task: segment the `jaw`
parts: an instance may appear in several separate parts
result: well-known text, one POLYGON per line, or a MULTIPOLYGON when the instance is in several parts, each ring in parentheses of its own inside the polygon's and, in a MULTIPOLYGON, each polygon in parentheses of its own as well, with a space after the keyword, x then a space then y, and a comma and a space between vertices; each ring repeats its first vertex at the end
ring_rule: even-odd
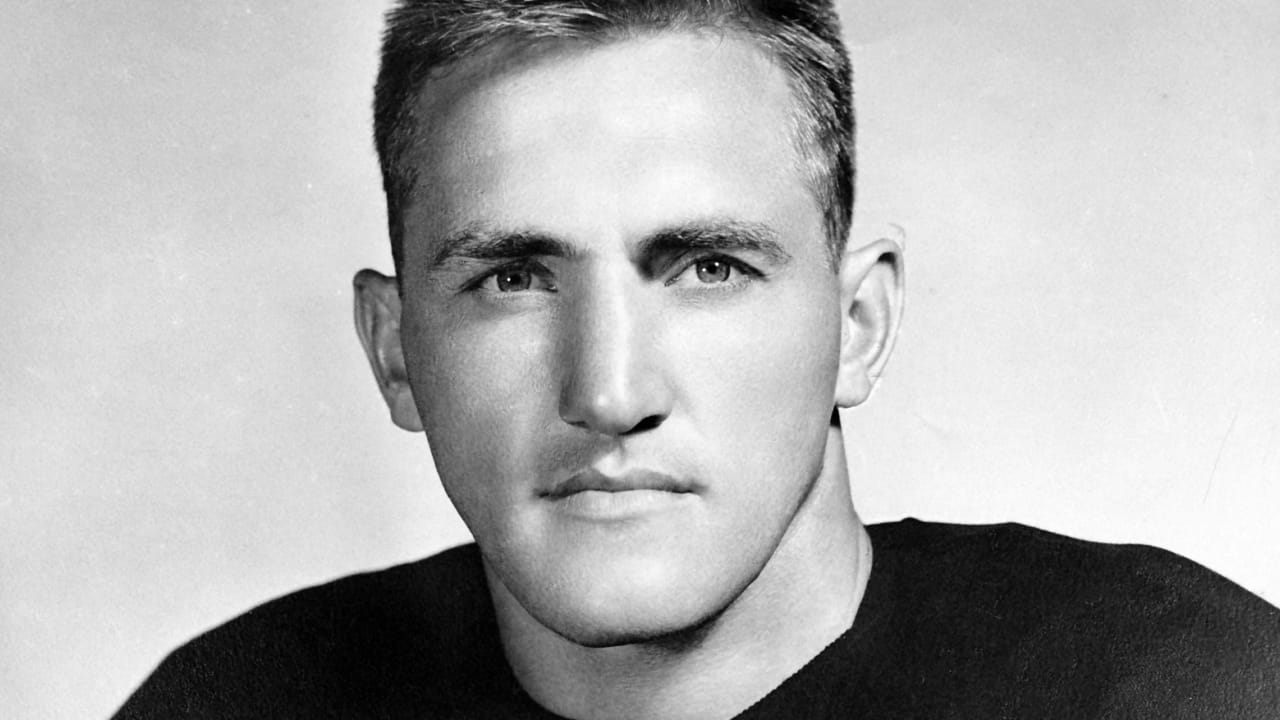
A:
POLYGON ((673 604, 656 599, 647 611, 640 607, 631 617, 603 612, 592 622, 545 624, 524 608, 491 565, 485 562, 504 649, 519 682, 542 706, 568 716, 582 715, 582 707, 565 705, 565 698, 591 699, 590 705, 627 716, 700 717, 724 713, 726 707, 746 708, 791 675, 851 626, 869 570, 869 540, 852 506, 842 438, 838 426, 829 430, 823 466, 778 544, 755 575, 720 602, 672 614, 673 604), (719 697, 717 706, 705 707, 705 697, 719 697))

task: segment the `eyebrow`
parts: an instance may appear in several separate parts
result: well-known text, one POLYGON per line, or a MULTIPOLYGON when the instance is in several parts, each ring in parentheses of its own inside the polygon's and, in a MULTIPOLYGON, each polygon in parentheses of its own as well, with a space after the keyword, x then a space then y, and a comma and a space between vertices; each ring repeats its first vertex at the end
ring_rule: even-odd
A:
POLYGON ((490 262, 534 256, 551 256, 571 258, 578 254, 567 242, 547 234, 533 231, 504 230, 477 223, 445 237, 431 259, 430 268, 435 269, 454 261, 490 262))
POLYGON ((744 251, 760 253, 775 264, 785 264, 791 261, 791 255, 784 249, 777 231, 765 224, 732 220, 713 220, 687 223, 661 230, 647 237, 638 245, 634 254, 642 265, 649 265, 659 258, 699 251, 740 252, 744 251))
MULTIPOLYGON (((716 219, 683 223, 662 229, 647 236, 638 244, 632 254, 635 261, 643 267, 650 268, 662 258, 699 251, 744 251, 760 253, 776 264, 787 264, 792 256, 783 248, 778 232, 766 224, 733 220, 716 219)), ((506 230, 483 224, 474 224, 446 236, 432 257, 430 267, 436 269, 455 261, 491 262, 537 256, 547 256, 573 259, 581 254, 567 241, 547 233, 530 230, 506 230)))

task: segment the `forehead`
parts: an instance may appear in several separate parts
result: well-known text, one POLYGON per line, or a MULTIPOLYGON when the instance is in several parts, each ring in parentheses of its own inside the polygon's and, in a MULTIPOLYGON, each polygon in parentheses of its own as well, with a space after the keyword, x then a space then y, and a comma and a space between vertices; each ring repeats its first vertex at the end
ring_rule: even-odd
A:
POLYGON ((407 252, 427 234, 436 237, 475 223, 522 226, 560 224, 536 229, 611 236, 647 232, 656 223, 694 220, 710 215, 767 223, 769 213, 819 212, 805 183, 794 141, 795 104, 787 76, 757 44, 734 33, 689 33, 652 34, 605 44, 570 43, 513 52, 495 51, 467 62, 427 84, 415 108, 423 132, 410 157, 419 177, 407 214, 407 252))

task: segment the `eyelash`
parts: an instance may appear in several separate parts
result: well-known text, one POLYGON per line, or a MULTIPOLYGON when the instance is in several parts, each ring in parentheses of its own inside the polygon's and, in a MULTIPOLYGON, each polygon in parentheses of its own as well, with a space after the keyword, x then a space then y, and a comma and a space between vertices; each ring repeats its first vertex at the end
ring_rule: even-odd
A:
MULTIPOLYGON (((677 271, 666 280, 664 285, 671 286, 687 273, 695 269, 698 264, 706 262, 719 262, 725 264, 733 271, 750 280, 761 279, 765 277, 764 273, 734 257, 718 253, 705 253, 687 257, 677 271)), ((462 289, 466 291, 480 291, 485 283, 507 272, 518 271, 525 271, 536 277, 540 276, 544 277, 550 273, 542 264, 530 259, 522 259, 499 266, 468 282, 462 289)), ((709 286, 733 286, 741 284, 741 280, 737 281, 731 278, 722 283, 708 283, 709 286)), ((555 286, 548 282, 549 291, 556 292, 555 286)))
MULTIPOLYGON (((531 259, 523 259, 507 263, 492 269, 464 285, 462 291, 480 291, 485 283, 491 279, 495 279, 503 273, 515 271, 524 271, 535 277, 544 277, 550 274, 545 266, 531 259)), ((555 286, 548 282, 551 292, 555 291, 555 286)))
MULTIPOLYGON (((718 253, 706 253, 689 256, 679 270, 666 281, 665 285, 670 286, 687 273, 695 269, 698 264, 706 262, 719 262, 724 264, 734 271, 750 280, 761 279, 765 277, 764 273, 734 257, 718 253)), ((733 286, 741 283, 731 278, 722 283, 708 284, 712 286, 733 286)))

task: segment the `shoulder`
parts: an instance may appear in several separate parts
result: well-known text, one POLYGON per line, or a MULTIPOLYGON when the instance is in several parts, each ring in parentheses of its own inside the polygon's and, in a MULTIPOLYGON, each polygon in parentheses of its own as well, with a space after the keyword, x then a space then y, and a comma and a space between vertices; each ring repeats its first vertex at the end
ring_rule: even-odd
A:
POLYGON ((369 702, 412 705, 421 699, 403 695, 423 689, 423 678, 464 678, 490 660, 497 643, 478 551, 469 544, 413 563, 346 577, 275 599, 203 634, 171 653, 119 711, 118 718, 201 717, 348 717, 343 708, 364 707, 369 702))
POLYGON ((1098 707, 1176 717, 1190 707, 1193 716, 1211 709, 1237 717, 1255 717, 1250 708, 1280 707, 1280 610, 1225 578, 1184 557, 1150 546, 1088 542, 1016 524, 959 526, 909 520, 870 528, 878 562, 883 555, 900 592, 915 592, 911 613, 936 618, 951 643, 971 643, 987 659, 998 658, 999 671, 1018 684, 1078 698, 1086 697, 1098 707))
POLYGON ((1088 609, 1141 619, 1170 620, 1179 612, 1220 615, 1223 622, 1241 623, 1276 633, 1280 610, 1220 575, 1180 555, 1153 546, 1086 541, 1015 523, 984 525, 956 525, 909 520, 870 526, 875 551, 894 555, 896 564, 931 570, 949 569, 938 578, 949 584, 967 585, 974 590, 989 586, 995 594, 1030 592, 1042 594, 1041 600, 1050 607, 1088 609))

